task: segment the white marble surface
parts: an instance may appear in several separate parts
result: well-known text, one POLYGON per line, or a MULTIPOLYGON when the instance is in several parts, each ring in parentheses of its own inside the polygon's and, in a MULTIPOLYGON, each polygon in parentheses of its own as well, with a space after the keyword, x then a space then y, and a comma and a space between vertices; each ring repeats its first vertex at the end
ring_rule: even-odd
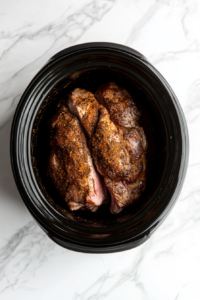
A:
POLYGON ((0 177, 0 300, 46 299, 103 300, 133 299, 138 300, 200 300, 200 140, 199 136, 200 126, 200 2, 196 0, 90 0, 31 0, 0 0, 0 177), (126 252, 107 255, 93 255, 77 253, 63 249, 52 242, 35 223, 21 200, 13 179, 9 159, 9 137, 12 117, 20 97, 28 83, 45 62, 55 53, 68 46, 89 41, 105 41, 121 43, 134 48, 144 54, 166 78, 179 98, 187 119, 190 138, 190 155, 188 172, 182 192, 171 214, 149 241, 137 248, 126 252))

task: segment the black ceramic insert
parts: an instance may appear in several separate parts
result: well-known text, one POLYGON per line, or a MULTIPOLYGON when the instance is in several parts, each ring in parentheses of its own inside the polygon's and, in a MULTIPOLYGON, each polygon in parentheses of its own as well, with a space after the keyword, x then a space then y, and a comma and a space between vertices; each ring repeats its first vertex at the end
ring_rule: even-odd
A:
POLYGON ((124 46, 110 43, 89 43, 68 48, 53 56, 33 79, 25 91, 16 110, 13 122, 11 136, 11 162, 16 183, 20 193, 27 207, 35 219, 52 240, 66 248, 81 252, 98 253, 107 253, 120 251, 136 247, 148 239, 170 212, 179 194, 182 187, 187 167, 189 142, 187 128, 184 116, 178 100, 169 85, 159 72, 150 64, 144 56, 132 49, 124 46), (109 205, 100 207, 96 213, 81 211, 71 212, 52 184, 46 173, 49 151, 49 141, 48 120, 56 113, 56 104, 74 88, 79 87, 95 92, 99 85, 110 81, 114 81, 127 88, 142 111, 141 124, 144 128, 148 143, 148 153, 147 158, 148 174, 147 187, 139 200, 134 204, 126 208, 118 215, 111 215, 109 211, 109 205))

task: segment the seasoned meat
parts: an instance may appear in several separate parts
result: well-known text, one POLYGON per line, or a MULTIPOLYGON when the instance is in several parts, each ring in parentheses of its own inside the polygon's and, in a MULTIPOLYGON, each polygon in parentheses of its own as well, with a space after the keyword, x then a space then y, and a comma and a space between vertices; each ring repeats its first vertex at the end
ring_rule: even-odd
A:
POLYGON ((112 121, 117 124, 123 127, 130 128, 135 127, 138 122, 140 115, 140 113, 131 96, 125 88, 120 87, 113 82, 104 85, 99 88, 95 94, 95 96, 99 103, 106 107, 110 115, 112 121))
POLYGON ((59 111, 51 121, 51 140, 50 144, 52 148, 48 166, 48 174, 62 197, 64 198, 68 205, 70 210, 76 210, 81 208, 85 208, 95 212, 106 197, 106 190, 104 184, 102 184, 100 176, 95 169, 83 130, 77 117, 70 113, 64 104, 61 102, 59 111))
POLYGON ((131 148, 131 143, 134 143, 134 132, 135 132, 136 140, 135 144, 139 144, 139 143, 136 139, 139 133, 133 131, 133 133, 123 129, 110 120, 110 117, 106 108, 101 105, 99 107, 100 116, 96 131, 92 138, 92 152, 96 167, 100 174, 105 177, 108 177, 115 180, 126 180, 129 182, 134 182, 141 172, 143 168, 143 162, 139 160, 136 161, 133 159, 135 155, 139 158, 142 152, 139 146, 137 150, 131 148))
POLYGON ((132 204, 140 197, 146 186, 146 159, 144 153, 141 158, 143 161, 143 170, 138 177, 135 182, 130 183, 124 180, 125 181, 116 181, 109 178, 104 178, 106 186, 110 192, 111 194, 111 205, 110 209, 111 213, 116 214, 122 211, 123 208, 128 205, 132 204))
POLYGON ((133 100, 128 92, 114 83, 111 83, 101 86, 95 95, 96 99, 102 104, 99 108, 100 116, 96 131, 92 139, 92 152, 97 169, 104 177, 105 184, 111 195, 111 213, 118 213, 126 206, 131 204, 138 199, 145 188, 146 184, 146 156, 147 146, 146 137, 143 129, 139 124, 139 120, 140 114, 133 100))
POLYGON ((125 129, 124 132, 124 138, 126 143, 126 147, 129 153, 131 162, 133 162, 133 163, 140 158, 143 152, 146 147, 146 141, 145 137, 143 140, 144 133, 141 127, 139 129, 139 127, 137 128, 125 129))
POLYGON ((68 104, 68 105, 70 112, 77 116, 81 122, 83 127, 85 130, 89 138, 92 136, 95 130, 98 119, 98 110, 99 104, 92 93, 83 89, 77 88, 71 92, 71 93, 69 97, 68 104))
POLYGON ((100 104, 99 110, 100 112, 100 116, 96 131, 92 138, 92 152, 95 163, 99 172, 104 176, 109 176, 112 178, 123 178, 127 173, 130 169, 128 157, 128 153, 125 148, 125 144, 123 138, 123 130, 119 127, 114 124, 110 119, 110 117, 106 109, 100 104))

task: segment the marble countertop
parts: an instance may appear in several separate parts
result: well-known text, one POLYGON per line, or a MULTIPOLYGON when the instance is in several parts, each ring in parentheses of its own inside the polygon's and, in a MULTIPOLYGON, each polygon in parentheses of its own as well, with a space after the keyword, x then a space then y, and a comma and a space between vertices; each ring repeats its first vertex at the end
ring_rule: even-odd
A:
POLYGON ((101 300, 132 300, 200 300, 200 140, 199 136, 200 122, 200 2, 196 0, 82 0, 37 0, 33 1, 21 0, 2 0, 0 4, 0 146, 0 300, 46 299, 101 300), (175 207, 162 225, 147 242, 138 248, 121 253, 98 255, 76 253, 62 248, 51 241, 33 220, 20 197, 13 179, 9 157, 9 138, 12 118, 19 100, 26 86, 37 72, 51 56, 62 49, 72 45, 92 41, 109 41, 127 45, 143 53, 165 77, 177 95, 185 114, 188 125, 190 140, 190 153, 188 170, 184 186, 175 207))

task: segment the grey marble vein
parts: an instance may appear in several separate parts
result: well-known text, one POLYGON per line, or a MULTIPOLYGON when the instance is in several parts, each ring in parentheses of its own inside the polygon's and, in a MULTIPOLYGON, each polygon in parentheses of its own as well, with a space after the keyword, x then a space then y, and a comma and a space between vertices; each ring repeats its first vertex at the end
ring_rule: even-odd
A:
POLYGON ((142 296, 145 300, 146 293, 145 288, 140 278, 139 271, 140 273, 140 267, 143 262, 144 255, 148 250, 150 246, 149 240, 141 249, 141 251, 137 251, 137 255, 130 259, 130 263, 129 267, 125 270, 121 271, 120 274, 112 274, 108 271, 103 275, 88 288, 84 292, 80 293, 75 293, 74 300, 95 300, 95 299, 99 300, 108 299, 112 296, 113 292, 115 292, 123 285, 128 282, 134 282, 134 283, 142 296), (113 284, 113 278, 116 277, 116 278, 113 284), (107 288, 104 287, 107 285, 107 288))
POLYGON ((148 8, 147 12, 142 16, 138 22, 134 24, 128 37, 126 41, 127 46, 128 45, 132 45, 133 42, 135 38, 139 35, 139 31, 143 29, 144 26, 148 26, 147 25, 150 19, 152 19, 154 15, 158 10, 160 6, 160 5, 159 1, 154 1, 156 2, 149 7, 148 8))
POLYGON ((46 235, 38 226, 34 221, 31 221, 10 238, 4 247, 0 249, 0 293, 2 293, 7 289, 14 289, 18 287, 18 285, 26 283, 30 277, 35 275, 36 268, 39 268, 46 259, 49 254, 54 248, 55 244, 49 240, 46 235))
POLYGON ((200 46, 198 41, 195 41, 191 44, 185 49, 177 51, 169 51, 165 53, 162 53, 158 55, 156 55, 156 58, 153 54, 150 58, 149 56, 149 59, 152 63, 156 65, 164 61, 164 62, 171 61, 179 59, 181 55, 185 55, 189 53, 198 53, 200 50, 200 46))
MULTIPOLYGON (((5 60, 4 56, 14 48, 19 45, 27 39, 33 40, 36 42, 40 37, 47 36, 51 41, 49 47, 41 54, 34 59, 27 63, 23 68, 11 69, 7 76, 0 69, 0 87, 2 92, 0 96, 0 102, 7 100, 6 101, 7 109, 15 110, 16 105, 16 101, 14 100, 17 92, 20 96, 31 78, 51 56, 62 49, 67 47, 77 42, 80 37, 92 26, 97 22, 100 22, 103 17, 111 8, 115 0, 104 0, 102 1, 92 1, 88 4, 82 7, 75 13, 68 15, 68 9, 63 13, 60 18, 32 33, 26 33, 26 27, 18 37, 17 32, 13 37, 17 36, 17 40, 4 51, 1 56, 0 61, 5 60)), ((1 116, 0 123, 6 122, 6 117, 1 116)), ((4 38, 10 38, 10 35, 6 36, 4 32, 4 38)))
POLYGON ((200 125, 200 75, 199 71, 200 59, 200 3, 196 0, 85 0, 81 1, 73 0, 62 1, 44 0, 29 2, 22 0, 9 0, 1 2, 0 24, 0 164, 0 300, 44 299, 53 300, 58 298, 80 300, 112 300, 116 299, 137 300, 199 300, 200 296, 200 242, 199 238, 200 226, 200 139, 198 138, 200 125), (144 54, 165 77, 176 93, 185 113, 190 137, 190 152, 188 172, 182 191, 174 208, 165 221, 146 243, 130 251, 108 255, 93 255, 73 252, 62 248, 52 242, 31 218, 17 192, 12 175, 9 159, 9 137, 12 117, 23 91, 40 68, 58 51, 75 44, 89 41, 105 41, 126 44, 144 54))

